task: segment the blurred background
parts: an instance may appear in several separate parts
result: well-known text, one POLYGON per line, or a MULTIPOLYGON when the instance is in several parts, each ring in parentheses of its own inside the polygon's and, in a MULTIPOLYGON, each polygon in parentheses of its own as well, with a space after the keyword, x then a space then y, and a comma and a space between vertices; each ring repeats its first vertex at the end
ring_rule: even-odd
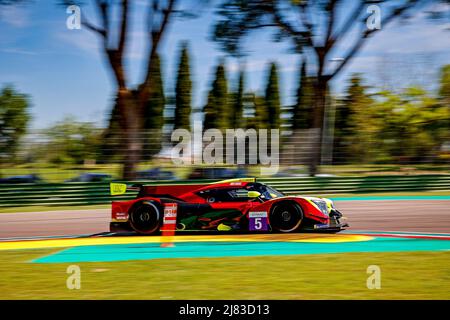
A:
POLYGON ((281 129, 280 168, 275 177, 318 177, 449 174, 450 154, 450 18, 448 1, 246 1, 228 0, 214 1, 164 0, 156 1, 125 1, 0 1, 0 184, 99 182, 114 180, 159 180, 216 179, 259 175, 259 165, 228 166, 224 164, 175 166, 170 157, 170 136, 174 129, 192 130, 194 123, 201 123, 204 128, 281 129))
MULTIPOLYGON (((449 287, 450 177, 450 0, 30 0, 0 0, 0 299, 10 299, 228 299, 449 299, 449 287), (157 184, 194 184, 241 177, 254 177, 287 195, 307 195, 330 198, 347 218, 351 229, 342 235, 322 234, 226 236, 214 245, 204 232, 192 248, 186 238, 177 239, 177 249, 169 248, 167 259, 156 240, 125 237, 110 231, 111 201, 132 199, 139 192, 133 191, 111 198, 109 182, 157 184), (178 129, 203 132, 214 127, 223 133, 227 129, 280 129, 279 170, 271 175, 260 175, 266 165, 246 163, 235 165, 225 164, 226 151, 216 164, 176 164, 170 156, 175 145, 170 136, 178 129), (71 290, 72 270, 81 265, 83 290, 71 290), (378 282, 382 267, 382 290, 368 290, 370 281, 378 282)), ((199 159, 198 145, 196 151, 182 155, 183 160, 199 159)), ((250 141, 245 146, 246 154, 251 150, 250 141)))

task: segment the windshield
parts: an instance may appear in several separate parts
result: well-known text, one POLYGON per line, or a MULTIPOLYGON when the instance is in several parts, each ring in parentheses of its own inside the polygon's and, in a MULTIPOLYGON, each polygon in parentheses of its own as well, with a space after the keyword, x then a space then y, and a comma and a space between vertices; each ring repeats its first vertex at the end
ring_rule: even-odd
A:
POLYGON ((260 192, 261 194, 260 198, 264 200, 269 200, 274 198, 283 197, 284 195, 283 193, 273 188, 263 184, 259 183, 254 183, 249 186, 248 189, 260 192))
POLYGON ((267 199, 271 199, 275 198, 284 197, 284 194, 277 190, 268 186, 264 186, 266 190, 262 193, 266 198, 267 199))

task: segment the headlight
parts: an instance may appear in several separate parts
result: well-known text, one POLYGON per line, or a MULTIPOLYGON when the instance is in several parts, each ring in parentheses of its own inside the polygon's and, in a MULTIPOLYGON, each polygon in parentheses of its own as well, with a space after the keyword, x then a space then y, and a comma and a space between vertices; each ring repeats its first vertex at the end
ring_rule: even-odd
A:
POLYGON ((328 215, 328 210, 326 201, 324 200, 313 199, 312 202, 317 205, 320 210, 323 214, 328 215))

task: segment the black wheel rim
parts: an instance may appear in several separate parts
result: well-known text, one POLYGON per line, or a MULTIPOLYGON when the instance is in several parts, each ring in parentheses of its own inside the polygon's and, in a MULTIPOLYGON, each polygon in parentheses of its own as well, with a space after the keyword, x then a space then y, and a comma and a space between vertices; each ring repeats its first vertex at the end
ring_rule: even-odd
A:
POLYGON ((158 228, 159 224, 159 212, 155 206, 151 204, 141 204, 134 210, 131 217, 132 223, 133 228, 137 231, 141 233, 153 233, 158 228))
POLYGON ((302 219, 302 215, 299 209, 293 206, 288 206, 284 205, 282 206, 276 207, 271 216, 270 221, 271 225, 275 230, 283 232, 290 232, 296 230, 300 226, 302 219))

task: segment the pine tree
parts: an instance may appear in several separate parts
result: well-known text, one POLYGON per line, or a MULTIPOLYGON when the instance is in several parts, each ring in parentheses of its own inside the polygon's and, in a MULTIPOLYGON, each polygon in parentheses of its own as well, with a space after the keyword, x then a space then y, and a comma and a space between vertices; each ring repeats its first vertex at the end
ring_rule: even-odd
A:
POLYGON ((253 97, 253 101, 252 101, 254 109, 254 117, 252 120, 252 127, 256 129, 268 129, 269 127, 269 114, 267 109, 266 98, 255 95, 253 97))
POLYGON ((354 123, 354 116, 356 113, 369 106, 371 99, 365 94, 365 88, 361 83, 361 78, 359 74, 354 74, 351 79, 344 98, 336 108, 335 115, 334 144, 333 157, 333 163, 345 163, 350 161, 352 157, 351 145, 356 133, 356 123, 354 123))
POLYGON ((174 129, 182 128, 185 129, 190 130, 191 103, 192 97, 192 82, 190 76, 190 62, 189 56, 188 47, 187 43, 184 43, 181 48, 181 52, 179 65, 177 74, 176 89, 175 105, 174 124, 174 129))
POLYGON ((255 120, 254 122, 255 117, 254 98, 255 94, 252 92, 248 92, 244 94, 243 99, 243 117, 242 121, 243 125, 243 128, 247 129, 250 128, 255 128, 255 120))
POLYGON ((244 72, 242 69, 239 74, 238 86, 237 90, 233 95, 232 107, 231 122, 231 128, 243 128, 244 126, 243 120, 244 102, 244 72))
POLYGON ((269 75, 265 93, 265 102, 268 118, 268 127, 271 129, 279 129, 281 124, 281 117, 280 119, 281 111, 281 106, 279 88, 277 67, 275 63, 271 63, 269 75))
POLYGON ((203 109, 204 116, 203 125, 203 130, 206 130, 217 127, 217 114, 218 112, 216 108, 215 102, 215 98, 211 89, 208 93, 208 95, 207 102, 203 109))
POLYGON ((292 122, 291 128, 294 130, 304 129, 308 129, 312 127, 313 113, 313 79, 307 76, 306 65, 306 58, 302 63, 300 73, 299 86, 297 90, 297 98, 296 103, 293 107, 292 114, 292 122))
POLYGON ((450 64, 443 66, 441 70, 440 84, 439 93, 439 97, 443 103, 450 107, 450 64))
POLYGON ((438 125, 444 133, 443 136, 447 141, 450 137, 450 64, 446 64, 448 65, 443 66, 441 70, 441 75, 439 93, 438 97, 440 102, 440 105, 444 107, 446 115, 444 115, 442 121, 438 125))
POLYGON ((144 137, 143 154, 144 159, 150 159, 155 154, 159 152, 161 148, 162 129, 164 122, 163 116, 165 104, 165 98, 163 82, 161 72, 161 65, 159 56, 155 56, 152 63, 150 73, 152 86, 148 101, 144 107, 143 118, 144 137))
POLYGON ((29 121, 31 117, 28 111, 29 109, 30 101, 28 96, 17 91, 11 86, 5 86, 0 91, 0 161, 7 160, 14 160, 20 144, 20 139, 26 132, 29 121))
POLYGON ((203 127, 205 131, 206 130, 211 128, 215 128, 221 130, 225 129, 230 128, 230 112, 228 108, 228 88, 227 81, 225 73, 225 68, 223 62, 217 66, 214 80, 212 84, 212 87, 208 95, 208 100, 206 105, 203 110, 204 114, 204 123, 203 127))

